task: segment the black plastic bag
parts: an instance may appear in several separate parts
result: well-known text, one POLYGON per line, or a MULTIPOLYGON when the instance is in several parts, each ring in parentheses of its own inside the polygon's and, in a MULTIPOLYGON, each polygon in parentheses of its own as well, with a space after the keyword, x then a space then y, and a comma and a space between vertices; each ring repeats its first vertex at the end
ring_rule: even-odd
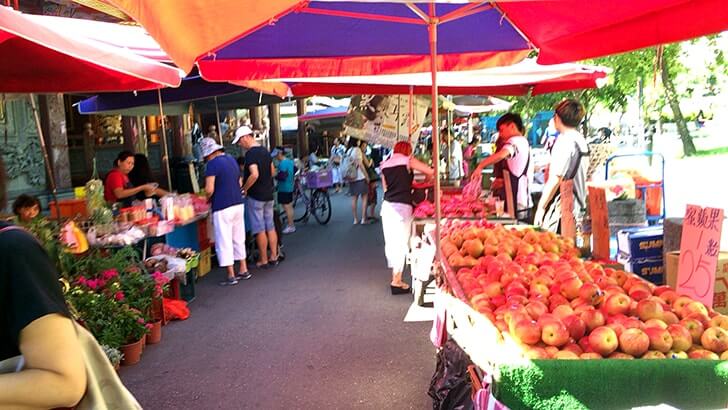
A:
POLYGON ((452 340, 448 340, 443 348, 437 353, 437 364, 436 369, 431 381, 428 394, 433 400, 433 409, 438 410, 452 409, 465 410, 473 409, 473 405, 471 397, 471 383, 469 375, 467 371, 469 365, 472 364, 466 353, 452 340))

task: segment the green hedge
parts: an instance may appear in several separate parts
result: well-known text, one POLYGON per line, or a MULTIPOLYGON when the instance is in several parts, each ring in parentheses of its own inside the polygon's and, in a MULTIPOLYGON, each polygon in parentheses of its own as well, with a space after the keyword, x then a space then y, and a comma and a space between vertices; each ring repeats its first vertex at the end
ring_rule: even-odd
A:
POLYGON ((494 395, 512 410, 525 409, 557 410, 576 409, 623 409, 664 403, 682 409, 715 409, 728 407, 728 361, 672 359, 654 360, 610 360, 535 360, 531 366, 501 366, 494 388, 494 395))

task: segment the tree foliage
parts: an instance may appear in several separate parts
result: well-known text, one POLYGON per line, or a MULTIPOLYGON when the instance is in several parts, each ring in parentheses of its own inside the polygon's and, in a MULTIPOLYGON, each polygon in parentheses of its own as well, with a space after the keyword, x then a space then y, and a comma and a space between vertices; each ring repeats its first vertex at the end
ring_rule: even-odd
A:
MULTIPOLYGON (((695 151, 685 118, 680 108, 681 99, 691 96, 694 86, 683 87, 676 79, 689 75, 683 62, 686 57, 684 52, 699 40, 689 42, 668 44, 660 48, 655 47, 584 61, 585 64, 603 66, 613 69, 605 86, 595 89, 549 94, 530 97, 513 97, 513 109, 521 113, 526 118, 532 118, 535 112, 552 109, 555 104, 564 98, 578 98, 585 106, 588 112, 583 132, 587 132, 591 112, 599 106, 614 112, 625 113, 632 98, 642 98, 644 89, 651 89, 653 98, 641 101, 642 117, 649 122, 660 121, 664 107, 669 107, 672 114, 670 119, 675 122, 683 144, 683 150, 686 155, 692 155, 695 151)), ((687 78, 688 83, 703 85, 707 88, 705 95, 717 95, 720 91, 721 76, 725 76, 728 69, 727 51, 722 48, 717 36, 707 37, 707 46, 714 57, 707 67, 709 73, 706 78, 687 78)))

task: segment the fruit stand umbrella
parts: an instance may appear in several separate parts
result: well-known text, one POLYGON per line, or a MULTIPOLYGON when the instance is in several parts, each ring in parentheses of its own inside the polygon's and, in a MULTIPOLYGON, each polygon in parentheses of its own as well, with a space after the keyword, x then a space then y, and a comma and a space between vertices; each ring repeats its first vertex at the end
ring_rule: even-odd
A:
MULTIPOLYGON (((189 72, 195 61, 256 31, 272 31, 284 26, 299 25, 288 38, 278 37, 279 41, 267 48, 274 56, 250 55, 249 59, 286 58, 283 48, 289 49, 289 59, 307 59, 318 54, 287 46, 319 34, 322 39, 329 35, 334 41, 347 44, 349 49, 337 56, 372 56, 371 47, 394 43, 400 47, 392 54, 405 55, 428 41, 423 34, 413 44, 412 35, 406 35, 397 26, 423 26, 417 15, 406 10, 407 4, 418 3, 420 9, 426 11, 423 1, 390 0, 386 2, 366 0, 345 2, 288 0, 186 0, 181 8, 178 0, 104 0, 143 25, 179 67, 189 72), (338 27, 327 24, 332 16, 349 17, 344 36, 339 36, 338 27), (392 14, 383 13, 393 3, 406 11, 392 14), (368 27, 380 27, 384 32, 368 30, 368 27)), ((525 39, 525 43, 539 50, 539 62, 546 64, 574 61, 628 51, 643 47, 684 40, 728 29, 728 17, 724 0, 651 0, 629 1, 587 1, 579 0, 471 1, 435 0, 436 3, 466 3, 462 4, 438 4, 440 47, 454 40, 444 34, 453 24, 454 10, 460 10, 461 14, 472 13, 472 20, 461 19, 456 22, 472 33, 468 45, 478 44, 476 51, 483 51, 491 39, 480 35, 485 25, 492 24, 491 30, 517 31, 525 39)), ((329 48, 332 39, 310 44, 320 55, 337 52, 329 48)), ((420 50, 419 56, 428 57, 427 51, 420 50)), ((438 53, 447 54, 446 49, 440 48, 438 53)))
POLYGON ((24 14, 0 5, 0 55, 5 56, 0 67, 0 92, 11 93, 73 93, 140 90, 179 86, 181 78, 179 69, 147 57, 160 57, 161 51, 157 45, 156 54, 153 49, 156 43, 138 27, 66 18, 24 14), (108 40, 124 36, 128 39, 127 46, 112 43, 108 40))
MULTIPOLYGON (((590 88, 595 88, 603 82, 611 69, 603 67, 569 63, 552 65, 540 65, 533 59, 527 59, 511 66, 463 71, 441 71, 437 73, 438 87, 441 94, 458 95, 490 95, 509 96, 536 95, 561 91, 590 88)), ((403 95, 408 93, 419 94, 429 94, 431 90, 431 73, 413 73, 387 75, 326 77, 235 82, 268 93, 282 93, 286 96, 373 94, 403 95)))
MULTIPOLYGON (((524 58, 529 51, 539 49, 539 61, 550 63, 563 62, 605 55, 722 31, 728 28, 728 18, 723 0, 644 0, 632 2, 619 2, 571 0, 529 1, 438 2, 417 3, 394 0, 389 2, 355 1, 351 2, 284 0, 266 2, 222 0, 188 0, 182 8, 175 0, 103 0, 116 6, 142 24, 158 41, 179 66, 188 71, 196 59, 203 78, 216 81, 387 74, 431 71, 433 107, 438 95, 437 70, 449 71, 470 70, 512 64, 524 58)), ((433 155, 436 168, 439 161, 438 127, 433 127, 433 155)), ((440 216, 439 201, 435 197, 437 220, 440 216)), ((433 110, 433 124, 438 124, 437 110, 433 110)), ((439 192, 439 178, 436 178, 435 194, 439 192)), ((439 241, 439 222, 436 228, 436 240, 439 241)))
MULTIPOLYGON (((89 92, 151 89, 179 85, 181 80, 180 70, 144 56, 156 57, 163 53, 157 48, 154 54, 154 40, 149 36, 144 37, 144 31, 138 27, 122 27, 111 23, 87 22, 65 18, 29 15, 0 6, 0 55, 5 57, 0 65, 0 93, 47 93, 89 92), (127 48, 108 40, 117 37, 123 32, 129 42, 127 48), (134 53, 133 40, 141 41, 136 49, 141 55, 134 53)), ((31 94, 30 100, 53 196, 57 204, 55 180, 46 149, 35 99, 31 94)))

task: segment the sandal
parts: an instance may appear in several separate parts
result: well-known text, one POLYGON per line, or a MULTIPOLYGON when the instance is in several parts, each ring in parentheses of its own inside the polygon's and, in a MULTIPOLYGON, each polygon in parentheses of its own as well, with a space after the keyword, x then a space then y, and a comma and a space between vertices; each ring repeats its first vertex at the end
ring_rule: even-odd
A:
POLYGON ((394 295, 406 294, 410 293, 410 287, 406 284, 405 287, 400 286, 390 285, 391 290, 391 294, 394 295))
POLYGON ((219 285, 222 286, 233 286, 238 284, 238 280, 234 277, 232 278, 227 278, 226 280, 219 282, 219 285))
POLYGON ((280 262, 279 258, 275 258, 277 259, 271 260, 268 262, 268 266, 270 267, 274 267, 277 266, 280 262))
POLYGON ((255 266, 259 269, 267 269, 269 267, 269 263, 263 263, 261 264, 256 262, 255 266))
POLYGON ((246 272, 243 274, 239 274, 241 273, 236 274, 234 278, 239 281, 242 280, 247 280, 251 278, 252 278, 252 274, 248 273, 250 272, 246 272))

